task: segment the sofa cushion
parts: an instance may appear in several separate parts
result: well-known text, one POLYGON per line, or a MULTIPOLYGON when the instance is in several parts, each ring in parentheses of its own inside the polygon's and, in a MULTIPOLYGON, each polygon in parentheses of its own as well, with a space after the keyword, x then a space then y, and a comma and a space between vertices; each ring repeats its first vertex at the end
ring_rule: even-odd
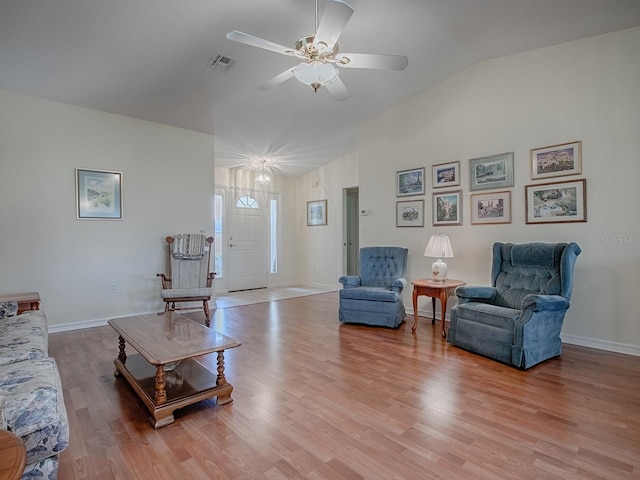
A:
POLYGON ((211 297, 213 294, 213 288, 206 287, 204 288, 180 289, 163 289, 161 293, 163 299, 179 298, 194 297, 211 297))
POLYGON ((0 320, 0 365, 6 365, 25 360, 46 357, 48 354, 48 343, 47 320, 45 314, 40 310, 31 310, 18 315, 0 320))
POLYGON ((458 313, 458 317, 477 323, 494 327, 512 332, 516 321, 519 317, 522 311, 495 305, 478 302, 468 302, 457 306, 458 313))
POLYGON ((69 435, 67 417, 63 399, 63 392, 58 369, 53 358, 44 357, 36 359, 27 360, 0 367, 0 395, 6 397, 5 414, 8 429, 21 438, 25 445, 27 452, 26 462, 28 465, 48 457, 55 456, 68 445, 69 435))

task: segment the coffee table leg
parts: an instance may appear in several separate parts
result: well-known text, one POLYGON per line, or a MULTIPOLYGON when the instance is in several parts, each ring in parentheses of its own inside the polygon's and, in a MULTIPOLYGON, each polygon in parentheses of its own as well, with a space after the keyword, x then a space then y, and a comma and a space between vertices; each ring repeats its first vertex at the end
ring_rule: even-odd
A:
MULTIPOLYGON (((125 341, 123 337, 119 335, 119 353, 117 358, 123 365, 126 361, 126 357, 127 359, 125 348, 125 341)), ((119 370, 117 368, 114 372, 114 376, 119 376, 120 374, 119 370)))
POLYGON ((165 373, 163 364, 156 367, 155 386, 155 403, 158 405, 166 402, 167 399, 165 387, 165 373))
POLYGON ((217 354, 217 372, 216 385, 218 388, 222 387, 222 391, 218 392, 216 401, 218 405, 224 405, 232 402, 231 394, 233 389, 232 385, 227 382, 224 372, 224 351, 219 351, 217 354))

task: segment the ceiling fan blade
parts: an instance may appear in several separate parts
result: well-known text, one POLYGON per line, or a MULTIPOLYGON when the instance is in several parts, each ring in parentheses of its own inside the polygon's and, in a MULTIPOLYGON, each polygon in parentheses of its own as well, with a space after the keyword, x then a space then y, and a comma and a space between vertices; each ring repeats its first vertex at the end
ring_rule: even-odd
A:
POLYGON ((272 88, 294 77, 293 68, 287 70, 256 87, 259 90, 267 90, 272 88))
POLYGON ((226 38, 233 41, 260 48, 283 54, 290 55, 294 55, 293 49, 267 40, 234 30, 226 34, 226 38))
POLYGON ((408 64, 408 59, 406 56, 398 55, 372 54, 344 53, 336 55, 336 64, 342 67, 349 68, 377 69, 382 70, 404 70, 408 64))
POLYGON ((340 78, 338 77, 336 80, 326 85, 325 86, 334 99, 338 101, 348 99, 351 95, 350 93, 340 78))
POLYGON ((317 29, 314 41, 314 46, 321 51, 328 51, 332 50, 334 46, 352 15, 355 11, 347 4, 340 0, 329 0, 317 29))

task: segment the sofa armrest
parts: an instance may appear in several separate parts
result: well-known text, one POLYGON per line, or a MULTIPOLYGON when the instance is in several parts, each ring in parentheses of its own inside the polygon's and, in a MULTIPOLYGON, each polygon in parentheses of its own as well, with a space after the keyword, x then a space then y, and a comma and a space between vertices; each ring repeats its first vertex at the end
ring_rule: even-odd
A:
POLYGON ((0 429, 5 430, 7 429, 7 424, 5 412, 6 398, 5 396, 1 395, 0 396, 0 429))
POLYGON ((522 305, 522 310, 531 310, 535 312, 550 311, 563 311, 569 308, 570 302, 560 295, 541 295, 531 294, 524 297, 522 305))
POLYGON ((361 282, 360 277, 361 276, 341 276, 339 279, 339 283, 343 284, 343 288, 352 288, 359 287, 361 282))

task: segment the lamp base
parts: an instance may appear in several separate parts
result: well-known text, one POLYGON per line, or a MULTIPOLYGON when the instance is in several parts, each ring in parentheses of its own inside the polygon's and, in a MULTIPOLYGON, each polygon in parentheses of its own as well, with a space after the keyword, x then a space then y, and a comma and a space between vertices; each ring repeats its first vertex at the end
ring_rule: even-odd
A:
POLYGON ((435 281, 442 282, 446 281, 447 277, 447 267, 446 263, 441 260, 443 259, 439 259, 432 264, 432 279, 435 281))

